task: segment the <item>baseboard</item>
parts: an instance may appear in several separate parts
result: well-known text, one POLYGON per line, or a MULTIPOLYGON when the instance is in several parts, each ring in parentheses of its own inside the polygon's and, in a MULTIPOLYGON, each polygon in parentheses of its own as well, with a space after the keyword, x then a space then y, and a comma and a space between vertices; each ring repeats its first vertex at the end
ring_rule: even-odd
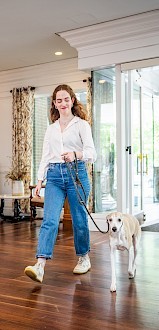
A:
POLYGON ((140 224, 141 225, 145 223, 145 219, 144 212, 142 209, 141 211, 133 214, 133 216, 135 216, 138 220, 140 224))

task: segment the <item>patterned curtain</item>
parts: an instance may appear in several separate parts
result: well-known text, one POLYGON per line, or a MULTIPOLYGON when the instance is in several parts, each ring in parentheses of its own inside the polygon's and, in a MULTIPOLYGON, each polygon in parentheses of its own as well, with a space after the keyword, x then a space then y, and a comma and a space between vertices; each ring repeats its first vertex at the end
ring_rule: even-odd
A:
MULTIPOLYGON (((92 82, 91 78, 89 78, 86 80, 87 88, 87 114, 89 123, 92 127, 92 82)), ((93 212, 93 164, 89 164, 91 163, 87 164, 87 168, 90 182, 91 186, 91 190, 89 198, 89 211, 92 212, 93 212)))
MULTIPOLYGON (((14 169, 16 165, 19 172, 24 172, 24 169, 28 168, 23 178, 24 186, 24 193, 29 195, 29 186, 31 179, 31 170, 32 148, 32 125, 34 102, 34 93, 35 87, 29 87, 27 88, 18 88, 20 89, 14 88, 12 91, 12 166, 14 169)), ((29 200, 24 199, 21 203, 21 206, 23 211, 27 212, 29 208, 29 200)))

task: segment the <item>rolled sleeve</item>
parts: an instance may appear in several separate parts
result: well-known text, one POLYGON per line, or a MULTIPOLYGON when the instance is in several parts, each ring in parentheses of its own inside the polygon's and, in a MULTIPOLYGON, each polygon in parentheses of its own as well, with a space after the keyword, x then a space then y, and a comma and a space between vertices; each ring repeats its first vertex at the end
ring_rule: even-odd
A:
POLYGON ((81 158, 85 161, 93 163, 96 161, 97 156, 96 151, 94 145, 91 129, 91 128, 88 122, 84 120, 83 119, 80 123, 80 133, 83 145, 83 158, 81 158))
POLYGON ((38 171, 38 180, 43 180, 41 181, 45 180, 48 167, 49 163, 50 154, 49 143, 49 134, 48 130, 49 132, 48 128, 45 134, 43 145, 42 156, 38 171))

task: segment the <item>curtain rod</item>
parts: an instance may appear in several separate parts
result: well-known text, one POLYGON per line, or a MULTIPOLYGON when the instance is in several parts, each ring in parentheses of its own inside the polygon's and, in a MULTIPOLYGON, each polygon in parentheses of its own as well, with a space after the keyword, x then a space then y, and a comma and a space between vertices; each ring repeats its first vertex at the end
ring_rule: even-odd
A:
POLYGON ((83 80, 83 82, 87 82, 87 80, 90 82, 92 82, 92 78, 91 77, 87 77, 89 78, 83 80))
MULTIPOLYGON (((26 88, 17 88, 17 91, 23 90, 26 91, 28 89, 26 88)), ((35 87, 29 87, 31 91, 36 89, 35 88, 35 87)), ((11 94, 13 90, 10 90, 10 92, 11 94)))

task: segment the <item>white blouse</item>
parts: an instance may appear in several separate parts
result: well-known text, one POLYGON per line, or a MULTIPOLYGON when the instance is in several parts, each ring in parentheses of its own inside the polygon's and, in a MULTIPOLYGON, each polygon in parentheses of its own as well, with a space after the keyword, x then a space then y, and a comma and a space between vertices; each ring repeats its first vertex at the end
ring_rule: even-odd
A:
POLYGON ((69 123, 67 127, 62 132, 60 127, 59 120, 52 124, 48 126, 45 135, 43 144, 43 148, 41 161, 39 166, 38 175, 38 180, 45 180, 47 171, 49 163, 63 163, 64 161, 61 156, 64 152, 68 152, 77 151, 82 152, 83 155, 82 160, 88 162, 94 162, 96 159, 96 153, 93 140, 90 126, 88 122, 80 118, 75 116, 69 123))

